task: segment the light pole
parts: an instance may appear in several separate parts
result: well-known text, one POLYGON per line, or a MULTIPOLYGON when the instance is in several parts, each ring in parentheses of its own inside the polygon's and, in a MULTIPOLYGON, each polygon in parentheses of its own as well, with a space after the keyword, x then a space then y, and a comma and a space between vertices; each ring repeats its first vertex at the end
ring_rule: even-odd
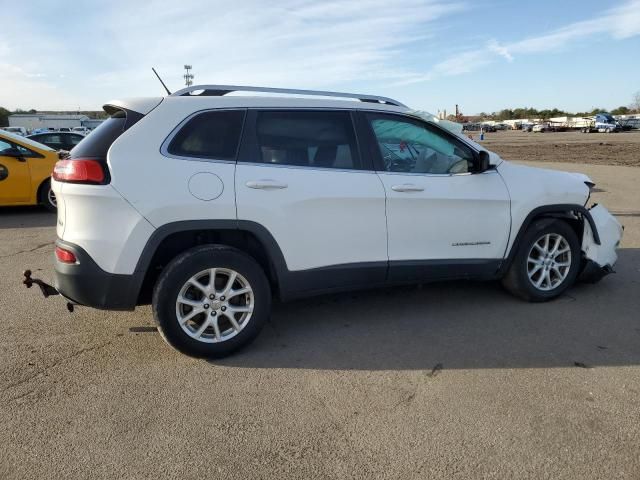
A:
POLYGON ((188 87, 192 85, 193 83, 194 76, 191 72, 192 66, 190 65, 184 65, 185 73, 183 77, 185 80, 185 85, 188 87))

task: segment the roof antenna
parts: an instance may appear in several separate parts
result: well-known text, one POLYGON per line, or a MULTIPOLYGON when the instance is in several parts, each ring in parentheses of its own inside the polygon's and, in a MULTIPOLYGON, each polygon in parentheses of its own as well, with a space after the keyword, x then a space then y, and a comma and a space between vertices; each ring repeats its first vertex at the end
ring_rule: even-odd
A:
POLYGON ((157 72, 153 66, 152 69, 152 70, 162 85, 166 91, 168 95, 172 95, 170 91, 157 72))

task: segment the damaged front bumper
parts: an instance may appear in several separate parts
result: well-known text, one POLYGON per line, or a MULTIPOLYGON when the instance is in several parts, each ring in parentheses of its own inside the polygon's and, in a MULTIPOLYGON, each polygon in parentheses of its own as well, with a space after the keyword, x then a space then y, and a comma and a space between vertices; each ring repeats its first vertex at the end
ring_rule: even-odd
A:
POLYGON ((598 281, 605 275, 612 272, 617 259, 616 251, 622 238, 624 228, 612 214, 604 206, 596 204, 588 211, 594 223, 585 221, 581 248, 584 255, 585 264, 579 277, 581 281, 592 282, 598 281))

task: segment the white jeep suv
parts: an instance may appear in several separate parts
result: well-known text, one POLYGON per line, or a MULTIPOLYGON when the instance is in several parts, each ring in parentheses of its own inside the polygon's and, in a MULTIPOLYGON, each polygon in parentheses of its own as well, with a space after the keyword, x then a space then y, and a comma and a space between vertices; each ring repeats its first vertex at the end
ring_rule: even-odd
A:
POLYGON ((227 86, 194 86, 163 98, 141 98, 110 102, 104 107, 111 117, 71 151, 70 157, 56 164, 52 184, 58 203, 55 288, 72 303, 109 310, 128 310, 150 302, 162 336, 178 350, 194 356, 221 357, 252 341, 270 316, 272 296, 282 300, 326 292, 448 279, 500 279, 510 292, 530 302, 556 298, 580 277, 594 282, 613 268, 622 231, 620 224, 601 206, 586 208, 592 181, 581 175, 510 164, 467 138, 424 119, 399 102, 387 98, 354 94, 227 86))

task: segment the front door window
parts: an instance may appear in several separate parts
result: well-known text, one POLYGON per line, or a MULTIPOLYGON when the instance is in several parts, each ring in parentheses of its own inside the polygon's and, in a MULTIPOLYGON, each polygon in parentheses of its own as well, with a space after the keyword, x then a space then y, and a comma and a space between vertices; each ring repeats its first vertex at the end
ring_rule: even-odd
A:
POLYGON ((447 136, 435 128, 431 128, 419 120, 403 119, 386 115, 368 114, 369 121, 377 141, 386 171, 395 172, 430 174, 452 174, 467 173, 473 171, 474 159, 473 152, 465 145, 447 136))

